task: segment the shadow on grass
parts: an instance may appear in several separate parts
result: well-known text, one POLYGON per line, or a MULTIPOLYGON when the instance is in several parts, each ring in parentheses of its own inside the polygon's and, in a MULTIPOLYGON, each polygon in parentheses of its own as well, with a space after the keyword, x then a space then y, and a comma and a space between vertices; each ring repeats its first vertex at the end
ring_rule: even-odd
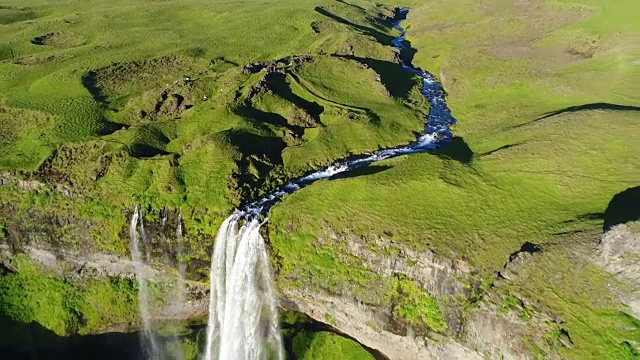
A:
POLYGON ((616 225, 625 223, 631 221, 635 221, 640 220, 640 186, 629 188, 615 195, 609 203, 604 213, 604 221, 603 230, 607 231, 616 225))
POLYGON ((241 116, 247 118, 260 122, 286 128, 292 131, 297 137, 301 137, 304 133, 304 127, 289 124, 286 118, 276 113, 268 112, 257 109, 251 106, 241 106, 236 109, 236 113, 241 116))
POLYGON ((353 27, 365 35, 370 36, 380 43, 384 45, 391 45, 393 37, 372 28, 360 25, 352 22, 344 18, 334 14, 327 10, 319 6, 315 8, 315 11, 322 15, 327 17, 337 22, 353 27))
POLYGON ((142 159, 147 158, 151 158, 160 155, 169 155, 170 153, 164 150, 145 144, 136 143, 129 146, 129 152, 131 156, 142 159))
POLYGON ((98 85, 98 79, 97 81, 98 76, 97 72, 93 71, 89 71, 88 73, 84 75, 81 79, 83 86, 87 89, 94 99, 96 101, 102 104, 107 105, 107 96, 104 95, 98 85))
POLYGON ((337 0, 335 1, 344 4, 348 6, 350 6, 362 11, 366 11, 365 10, 363 7, 353 4, 350 3, 343 0, 337 0))
POLYGON ((473 159, 474 153, 466 143, 462 137, 454 137, 450 142, 444 145, 438 149, 433 151, 434 154, 438 156, 457 161, 463 164, 467 165, 471 163, 473 159))
POLYGON ((640 107, 635 106, 623 105, 600 102, 601 103, 594 103, 572 106, 557 110, 545 113, 533 120, 519 125, 514 126, 513 128, 517 128, 533 124, 548 118, 566 113, 571 113, 592 110, 600 110, 623 111, 631 111, 640 112, 640 107))
POLYGON ((221 135, 241 153, 245 157, 253 155, 259 156, 263 155, 270 159, 271 162, 275 164, 281 164, 282 162, 281 152, 286 147, 286 143, 279 137, 271 137, 263 136, 240 130, 229 130, 221 133, 221 135))
POLYGON ((338 106, 339 107, 347 108, 355 111, 361 112, 367 116, 372 123, 377 125, 381 124, 381 120, 379 116, 375 112, 370 109, 347 104, 338 102, 324 97, 308 87, 303 84, 301 80, 297 75, 293 73, 288 73, 294 81, 295 81, 312 95, 320 99, 338 106))
POLYGON ((123 129, 127 129, 131 126, 128 125, 115 123, 110 121, 106 119, 101 120, 101 125, 96 131, 96 135, 99 136, 103 136, 110 135, 119 130, 123 129))
POLYGON ((271 171, 276 167, 283 164, 282 151, 287 145, 283 139, 275 136, 265 136, 256 134, 242 130, 232 130, 223 131, 217 135, 223 137, 225 142, 231 144, 236 150, 242 154, 241 158, 235 160, 239 170, 234 174, 243 204, 252 199, 256 198, 264 188, 265 183, 269 181, 271 171))
POLYGON ((108 359, 135 360, 140 359, 142 353, 138 333, 109 333, 98 335, 62 337, 36 323, 25 323, 16 321, 4 316, 0 316, 0 353, 2 359, 108 359))
POLYGON ((272 73, 268 75, 267 80, 272 90, 283 98, 293 103, 296 107, 304 109, 318 123, 320 123, 320 116, 324 111, 324 107, 315 102, 309 101, 293 93, 289 84, 286 80, 286 75, 281 73, 272 73))
POLYGON ((349 171, 343 173, 337 174, 329 178, 329 180, 336 180, 349 178, 353 178, 361 176, 365 176, 380 173, 389 169, 393 167, 389 165, 370 165, 363 167, 359 168, 349 171))
POLYGON ((519 255, 524 253, 533 254, 537 253, 541 251, 542 251, 541 247, 537 245, 530 242, 526 242, 524 243, 523 243, 520 249, 510 254, 509 258, 509 262, 511 262, 515 260, 519 255))
POLYGON ((504 145, 493 150, 480 154, 479 156, 488 156, 498 152, 502 150, 505 150, 511 148, 516 147, 520 145, 524 144, 524 141, 523 143, 519 143, 511 144, 504 145))
POLYGON ((403 69, 401 65, 392 62, 368 58, 364 58, 350 55, 333 55, 333 56, 345 59, 357 61, 359 63, 367 66, 374 70, 380 77, 381 82, 393 97, 404 98, 417 83, 415 80, 415 75, 408 71, 403 69))

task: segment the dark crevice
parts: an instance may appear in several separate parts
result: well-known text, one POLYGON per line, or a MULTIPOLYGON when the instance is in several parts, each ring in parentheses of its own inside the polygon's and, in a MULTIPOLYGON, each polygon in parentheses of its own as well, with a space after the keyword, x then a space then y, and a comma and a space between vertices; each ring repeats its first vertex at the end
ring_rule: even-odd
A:
POLYGON ((66 337, 58 335, 35 322, 25 323, 13 320, 5 316, 0 316, 0 323, 0 350, 3 359, 83 359, 87 358, 96 359, 118 359, 129 360, 139 359, 142 350, 137 333, 107 333, 99 335, 75 336, 66 337))
POLYGON ((107 104, 107 97, 103 94, 98 85, 98 75, 96 71, 91 71, 83 76, 81 80, 83 85, 90 93, 96 102, 103 104, 107 104))

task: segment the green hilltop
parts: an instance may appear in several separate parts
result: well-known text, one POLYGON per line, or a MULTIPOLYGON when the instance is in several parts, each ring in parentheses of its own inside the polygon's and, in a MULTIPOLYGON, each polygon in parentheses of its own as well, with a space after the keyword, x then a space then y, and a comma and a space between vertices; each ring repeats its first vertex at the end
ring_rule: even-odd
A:
MULTIPOLYGON (((132 281, 115 277, 78 280, 67 273, 40 269, 22 254, 31 246, 128 257, 127 219, 135 203, 145 210, 148 223, 159 224, 162 211, 184 219, 187 271, 193 283, 206 283, 216 227, 237 207, 292 179, 346 157, 410 142, 421 129, 430 108, 420 92, 421 79, 400 68, 400 58, 436 75, 447 92, 447 102, 457 120, 452 142, 432 152, 389 159, 349 174, 319 182, 286 197, 270 211, 266 234, 279 292, 309 291, 346 298, 389 311, 392 326, 440 344, 451 338, 464 342, 466 327, 481 309, 491 309, 495 318, 515 319, 525 329, 515 335, 523 345, 517 351, 532 357, 633 359, 640 355, 640 323, 623 299, 638 291, 604 270, 596 259, 602 231, 625 222, 637 237, 640 142, 640 23, 640 3, 633 0, 473 1, 467 0, 347 1, 309 0, 219 1, 181 0, 89 1, 1 0, 0 13, 0 241, 14 259, 1 258, 0 312, 16 321, 38 323, 58 335, 97 334, 115 324, 137 322, 129 313, 137 305, 132 281), (467 269, 457 279, 467 291, 446 295, 426 288, 417 277, 381 271, 360 255, 362 248, 380 260, 426 252, 467 269), (396 53, 390 41, 401 33, 389 26, 402 5, 411 8, 406 21, 408 52, 396 53)), ((320 359, 337 352, 352 360, 370 355, 357 343, 329 332, 299 327, 288 335, 289 352, 301 359, 320 359)), ((159 230, 154 255, 161 260, 174 255, 159 230)), ((336 322, 327 312, 325 323, 336 322)))

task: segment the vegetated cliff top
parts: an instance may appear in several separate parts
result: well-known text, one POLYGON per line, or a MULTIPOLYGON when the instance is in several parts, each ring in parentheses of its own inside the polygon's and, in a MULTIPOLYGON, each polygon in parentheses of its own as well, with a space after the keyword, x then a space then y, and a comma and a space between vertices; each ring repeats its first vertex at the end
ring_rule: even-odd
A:
POLYGON ((472 316, 482 300, 508 310, 559 321, 542 334, 524 333, 522 352, 560 355, 577 358, 600 353, 632 358, 637 351, 637 323, 615 295, 620 291, 603 269, 592 265, 593 238, 622 212, 632 221, 638 214, 612 200, 638 188, 639 101, 636 75, 638 71, 637 22, 630 17, 639 6, 633 1, 609 2, 590 0, 574 2, 433 1, 377 6, 367 1, 266 1, 250 4, 218 1, 50 2, 34 0, 1 6, 0 63, 0 130, 2 182, 0 196, 3 240, 16 248, 41 242, 58 247, 127 254, 125 208, 141 203, 152 223, 162 208, 183 209, 192 277, 206 277, 212 237, 218 223, 236 206, 291 178, 342 157, 408 142, 419 131, 428 108, 419 91, 419 80, 401 69, 389 40, 399 34, 388 26, 395 6, 412 6, 407 22, 410 61, 438 76, 448 93, 448 103, 458 121, 455 141, 436 152, 391 160, 348 177, 320 182, 293 195, 274 208, 269 222, 269 237, 280 286, 336 294, 388 309, 400 325, 437 332, 466 341, 463 334, 439 326, 442 315, 431 306, 434 300, 446 314, 449 300, 424 288, 415 296, 416 279, 378 274, 356 256, 336 256, 344 239, 324 241, 328 234, 342 234, 353 243, 372 244, 368 239, 382 236, 397 245, 370 249, 384 259, 405 251, 433 251, 438 258, 464 262, 469 281, 482 283, 478 293, 456 305, 472 316), (526 242, 541 250, 517 270, 503 271, 526 242), (494 282, 499 271, 512 279, 494 282), (397 301, 403 294, 423 301, 397 301))

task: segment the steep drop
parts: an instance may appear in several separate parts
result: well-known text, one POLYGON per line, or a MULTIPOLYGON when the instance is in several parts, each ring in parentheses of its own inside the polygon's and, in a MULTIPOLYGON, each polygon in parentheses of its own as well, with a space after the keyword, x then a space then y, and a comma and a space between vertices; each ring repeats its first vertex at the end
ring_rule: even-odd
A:
POLYGON ((241 212, 236 212, 223 222, 216 236, 210 277, 211 287, 205 360, 221 359, 283 359, 282 343, 278 321, 277 302, 273 288, 273 281, 264 240, 260 233, 261 224, 258 219, 244 216, 241 212))
MULTIPOLYGON (((403 61, 401 66, 422 78, 422 93, 429 103, 430 108, 423 133, 409 144, 383 150, 367 155, 351 157, 325 168, 293 180, 237 210, 222 223, 215 240, 210 276, 211 288, 205 360, 238 359, 283 359, 282 343, 278 324, 277 301, 273 290, 271 270, 264 240, 259 231, 265 221, 270 208, 284 197, 319 180, 366 166, 385 159, 432 150, 452 139, 451 127, 455 122, 445 101, 445 93, 441 85, 431 74, 403 61), (260 222, 263 215, 265 220, 260 222)), ((401 9, 399 19, 392 25, 402 33, 391 43, 399 51, 405 49, 405 31, 399 24, 406 16, 408 9, 401 9)))

